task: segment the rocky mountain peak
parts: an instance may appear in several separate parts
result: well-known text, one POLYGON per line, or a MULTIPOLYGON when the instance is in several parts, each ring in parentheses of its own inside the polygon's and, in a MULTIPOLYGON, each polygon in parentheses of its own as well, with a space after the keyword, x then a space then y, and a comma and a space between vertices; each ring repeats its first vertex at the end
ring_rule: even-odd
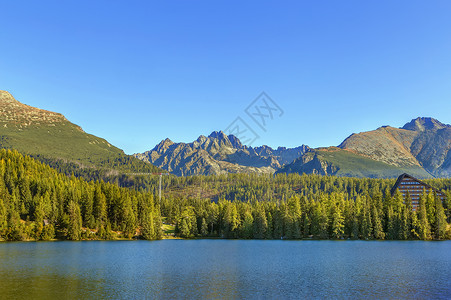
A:
POLYGON ((226 134, 222 131, 213 131, 209 136, 209 138, 221 140, 228 140, 228 138, 226 134))
POLYGON ((207 137, 203 135, 200 135, 196 141, 201 144, 204 143, 207 139, 207 137))
POLYGON ((6 91, 0 90, 0 103, 2 106, 6 104, 18 104, 20 103, 16 100, 14 98, 10 93, 6 91))
POLYGON ((303 154, 307 146, 303 146, 295 148, 279 148, 275 150, 268 146, 263 146, 254 148, 243 145, 237 136, 231 135, 227 135, 222 131, 214 131, 207 137, 202 135, 196 140, 190 143, 174 143, 168 139, 161 142, 152 150, 142 153, 135 154, 135 157, 151 163, 171 172, 177 175, 211 174, 238 173, 244 172, 249 173, 273 173, 283 165, 291 162, 303 154))
POLYGON ((446 125, 435 119, 430 117, 419 117, 415 119, 404 125, 401 129, 411 130, 416 131, 437 130, 442 129, 447 127, 451 127, 450 125, 446 125))
POLYGON ((168 144, 172 145, 174 142, 168 138, 167 138, 161 142, 165 143, 163 144, 168 144))
POLYGON ((233 148, 233 147, 229 139, 226 134, 222 131, 213 131, 209 136, 208 138, 210 139, 212 144, 215 145, 214 147, 224 148, 223 147, 229 148, 233 148))
MULTIPOLYGON (((36 126, 43 125, 54 126, 58 123, 69 123, 65 117, 61 114, 29 106, 17 101, 8 91, 0 91, 0 125, 6 128, 10 127, 25 128, 29 126, 36 126)), ((77 126, 78 130, 82 131, 82 129, 77 126)))
POLYGON ((175 143, 168 138, 167 138, 163 140, 155 147, 160 150, 161 149, 165 149, 165 150, 170 147, 170 146, 174 144, 175 143))

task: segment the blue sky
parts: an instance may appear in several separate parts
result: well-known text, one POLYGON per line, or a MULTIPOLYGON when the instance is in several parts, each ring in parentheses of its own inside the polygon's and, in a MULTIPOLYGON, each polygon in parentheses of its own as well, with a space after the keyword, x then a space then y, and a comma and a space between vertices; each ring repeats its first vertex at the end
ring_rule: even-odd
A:
POLYGON ((304 144, 314 147, 336 145, 352 133, 374 129, 383 125, 400 126, 418 116, 432 116, 445 123, 451 124, 451 4, 447 1, 145 1, 0 1, 0 89, 10 91, 19 101, 33 106, 63 113, 69 120, 83 127, 85 131, 105 138, 128 153, 142 152, 150 149, 161 140, 168 137, 175 141, 189 142, 214 130, 223 130, 239 116, 261 137, 252 145, 286 146, 292 147, 304 144), (246 115, 245 108, 264 90, 285 113, 268 121, 265 132, 246 115))

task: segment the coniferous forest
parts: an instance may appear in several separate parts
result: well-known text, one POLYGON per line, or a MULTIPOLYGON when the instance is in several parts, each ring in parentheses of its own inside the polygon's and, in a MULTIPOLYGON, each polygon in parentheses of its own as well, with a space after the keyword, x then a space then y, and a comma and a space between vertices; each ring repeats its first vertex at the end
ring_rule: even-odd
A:
POLYGON ((410 201, 404 201, 402 195, 398 192, 391 196, 390 190, 396 180, 289 174, 266 175, 230 174, 226 175, 181 177, 163 176, 163 196, 160 204, 158 200, 158 177, 114 175, 88 181, 79 176, 63 174, 43 163, 14 151, 2 149, 0 153, 0 240, 41 240, 64 239, 75 240, 106 239, 159 239, 166 236, 162 230, 163 224, 174 227, 172 235, 184 238, 292 239, 332 239, 405 240, 409 239, 432 240, 451 239, 450 218, 451 179, 431 179, 426 182, 446 193, 448 199, 443 203, 433 192, 423 191, 419 209, 413 212, 410 201))
POLYGON ((69 240, 131 238, 137 236, 147 239, 161 239, 161 221, 159 208, 154 201, 153 194, 139 192, 101 181, 87 181, 81 178, 61 174, 48 166, 15 151, 0 149, 0 238, 7 240, 38 240, 65 239, 69 240))

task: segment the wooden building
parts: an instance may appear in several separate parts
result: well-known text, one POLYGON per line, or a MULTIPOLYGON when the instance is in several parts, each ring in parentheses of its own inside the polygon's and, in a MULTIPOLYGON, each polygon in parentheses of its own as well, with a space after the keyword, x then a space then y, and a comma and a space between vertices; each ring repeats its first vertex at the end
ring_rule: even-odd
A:
POLYGON ((400 191, 403 196, 404 200, 408 192, 411 199, 412 203, 413 210, 417 210, 419 207, 419 201, 424 189, 429 193, 431 190, 437 194, 437 196, 441 198, 442 202, 445 200, 445 194, 437 189, 424 182, 409 175, 405 173, 400 175, 397 180, 391 191, 391 195, 393 196, 398 188, 399 192, 400 191))

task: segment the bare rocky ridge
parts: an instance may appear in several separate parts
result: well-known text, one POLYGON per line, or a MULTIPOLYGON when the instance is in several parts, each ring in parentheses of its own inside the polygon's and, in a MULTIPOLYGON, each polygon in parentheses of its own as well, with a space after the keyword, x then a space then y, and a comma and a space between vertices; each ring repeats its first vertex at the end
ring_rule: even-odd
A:
POLYGON ((449 125, 443 124, 434 119, 428 118, 420 118, 413 120, 415 125, 413 128, 408 123, 402 128, 411 128, 417 132, 418 133, 410 148, 411 152, 422 166, 429 172, 435 176, 442 177, 447 177, 451 176, 451 126, 449 125))
POLYGON ((387 126, 385 127, 381 127, 375 130, 356 134, 353 134, 342 142, 338 147, 347 150, 353 150, 360 154, 369 158, 395 166, 421 166, 414 156, 410 151, 410 148, 418 132, 409 130, 395 128, 387 126))
MULTIPOLYGON (((55 126, 57 123, 63 125, 68 123, 67 119, 62 114, 49 111, 33 107, 23 104, 16 100, 14 98, 8 91, 0 91, 0 126, 6 127, 9 126, 13 126, 19 128, 26 128, 30 126, 37 125, 55 126)), ((77 126, 80 131, 83 130, 77 126)))
POLYGON ((310 149, 305 145, 294 148, 286 148, 280 147, 276 149, 267 146, 255 147, 255 148, 242 145, 239 139, 232 135, 227 136, 223 131, 216 131, 211 133, 208 137, 201 135, 197 140, 190 143, 175 143, 168 139, 163 140, 153 149, 141 154, 135 154, 136 157, 142 160, 147 161, 161 168, 180 176, 204 174, 243 173, 273 173, 283 165, 291 162, 310 149))

